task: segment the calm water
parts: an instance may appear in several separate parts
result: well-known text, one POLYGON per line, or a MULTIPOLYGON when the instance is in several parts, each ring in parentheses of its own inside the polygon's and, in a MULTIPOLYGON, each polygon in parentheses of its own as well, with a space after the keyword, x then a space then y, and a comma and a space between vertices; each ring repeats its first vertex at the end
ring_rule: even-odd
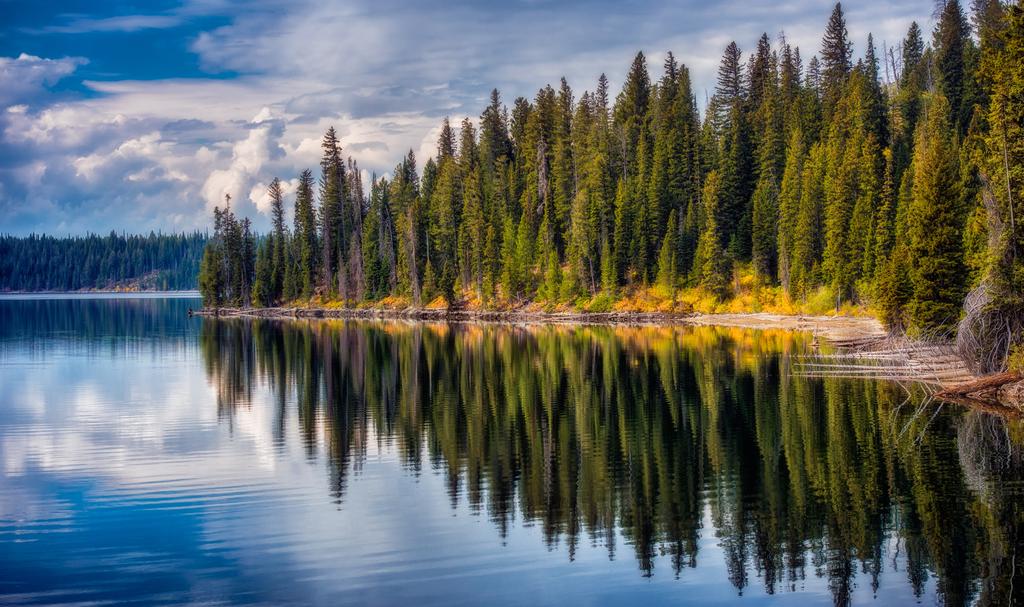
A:
POLYGON ((443 605, 710 604, 1005 604, 1024 589, 1024 428, 1020 421, 923 402, 899 386, 849 379, 810 379, 797 374, 810 346, 806 336, 709 328, 524 327, 352 322, 283 322, 188 319, 185 310, 199 301, 179 298, 0 299, 0 603, 161 603, 443 605))

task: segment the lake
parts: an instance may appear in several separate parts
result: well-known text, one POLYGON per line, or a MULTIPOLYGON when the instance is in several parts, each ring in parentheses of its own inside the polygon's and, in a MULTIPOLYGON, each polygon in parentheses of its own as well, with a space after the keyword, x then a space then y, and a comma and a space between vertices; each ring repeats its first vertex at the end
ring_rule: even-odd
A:
POLYGON ((857 379, 807 377, 802 367, 815 353, 807 334, 704 327, 527 326, 396 322, 223 320, 187 317, 200 301, 187 297, 48 297, 0 297, 0 604, 104 603, 135 604, 521 605, 742 604, 802 605, 1006 604, 1024 585, 1024 424, 995 415, 932 402, 913 386, 857 379))

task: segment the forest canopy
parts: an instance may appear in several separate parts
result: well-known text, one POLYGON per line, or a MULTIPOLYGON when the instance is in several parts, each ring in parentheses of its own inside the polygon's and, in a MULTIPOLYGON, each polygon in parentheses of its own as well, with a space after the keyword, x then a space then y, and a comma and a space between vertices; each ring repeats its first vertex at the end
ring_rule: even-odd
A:
POLYGON ((0 235, 0 291, 73 291, 87 289, 177 290, 195 289, 200 260, 207 241, 207 234, 198 232, 175 234, 124 235, 112 232, 106 236, 92 234, 76 237, 57 237, 35 234, 24 237, 0 235))
POLYGON ((1024 331, 1024 124, 1024 8, 991 0, 976 0, 968 12, 955 0, 943 3, 930 36, 914 22, 898 45, 880 48, 869 33, 856 58, 841 4, 835 4, 818 49, 801 49, 763 34, 749 54, 730 42, 721 56, 715 93, 700 111, 687 67, 668 52, 659 74, 650 74, 644 53, 637 53, 616 96, 602 74, 592 90, 576 93, 566 80, 506 105, 496 89, 477 120, 463 119, 457 128, 444 119, 435 155, 422 161, 409 152, 389 177, 373 177, 366 195, 355 159, 346 158, 333 126, 323 138, 319 180, 308 169, 300 176, 292 226, 286 225, 279 180, 270 184, 274 230, 258 244, 246 220, 237 219, 228 205, 214 212, 214 235, 205 251, 199 283, 207 305, 269 305, 313 298, 353 305, 390 299, 418 307, 441 299, 449 305, 514 306, 530 303, 591 308, 648 288, 673 297, 681 290, 696 290, 722 300, 733 296, 741 273, 795 301, 826 297, 838 308, 849 301, 873 309, 892 331, 928 337, 960 334, 970 362, 980 368, 998 367, 1024 331))

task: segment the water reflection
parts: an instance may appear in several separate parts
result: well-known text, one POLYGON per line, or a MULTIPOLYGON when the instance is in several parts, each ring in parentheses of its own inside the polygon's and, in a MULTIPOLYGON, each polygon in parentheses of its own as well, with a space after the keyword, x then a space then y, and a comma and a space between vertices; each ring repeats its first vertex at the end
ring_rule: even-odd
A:
POLYGON ((612 559, 634 558, 642 576, 654 576, 657 562, 669 562, 670 576, 683 578, 705 558, 723 558, 728 581, 741 596, 755 585, 769 594, 802 589, 807 579, 823 579, 836 605, 851 602, 858 579, 867 579, 873 595, 884 597, 883 571, 899 571, 915 596, 923 597, 930 582, 941 604, 1006 604, 1020 599, 1024 558, 1016 558, 1024 525, 1022 421, 930 404, 896 384, 846 379, 807 379, 793 374, 808 349, 807 339, 789 334, 709 328, 529 327, 387 323, 209 320, 202 323, 199 339, 206 375, 215 390, 219 420, 230 427, 241 410, 254 408, 254 395, 270 389, 274 410, 273 441, 284 446, 294 423, 309 462, 325 457, 330 497, 344 509, 349 485, 373 451, 395 450, 408 474, 441 473, 453 511, 464 504, 490 521, 503 539, 518 525, 539 527, 545 544, 573 561, 581 545, 601 546, 612 559), (722 554, 706 554, 701 539, 714 536, 722 554))

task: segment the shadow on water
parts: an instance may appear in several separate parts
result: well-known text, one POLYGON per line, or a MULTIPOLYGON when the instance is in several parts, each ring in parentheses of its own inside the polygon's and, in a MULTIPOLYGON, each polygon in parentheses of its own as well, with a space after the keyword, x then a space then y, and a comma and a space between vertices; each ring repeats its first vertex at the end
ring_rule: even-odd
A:
POLYGON ((850 603, 857 575, 865 575, 877 597, 881 571, 904 567, 905 581, 919 598, 931 581, 942 604, 1008 604, 1024 587, 1024 554, 1016 555, 1024 525, 1024 424, 950 406, 918 407, 920 397, 893 383, 854 379, 797 377, 792 370, 810 338, 794 333, 716 328, 533 327, 321 321, 209 320, 202 321, 199 340, 207 377, 216 392, 220 419, 230 423, 240 408, 253 407, 253 394, 269 387, 275 405, 274 440, 285 443, 289 424, 296 424, 308 459, 327 456, 331 497, 343 506, 352 475, 358 475, 372 444, 394 448, 410 475, 432 470, 444 475, 451 507, 467 502, 505 537, 517 521, 543 529, 544 543, 573 559, 581 542, 602 546, 613 559, 631 553, 642 575, 649 576, 663 556, 680 578, 701 559, 701 538, 717 536, 730 582, 740 594, 758 584, 769 594, 797 589, 810 576, 826 579, 835 604, 850 603))

